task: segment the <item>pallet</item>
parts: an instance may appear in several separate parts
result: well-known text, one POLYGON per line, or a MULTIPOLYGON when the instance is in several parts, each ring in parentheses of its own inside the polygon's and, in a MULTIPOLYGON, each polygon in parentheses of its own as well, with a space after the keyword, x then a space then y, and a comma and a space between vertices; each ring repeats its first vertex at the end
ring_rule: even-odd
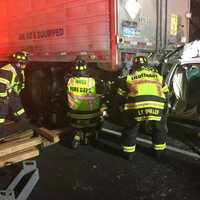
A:
POLYGON ((34 137, 34 132, 32 129, 28 129, 21 132, 15 133, 11 135, 9 135, 3 138, 0 138, 0 167, 2 167, 25 160, 26 160, 39 155, 39 151, 36 146, 41 145, 42 141, 42 139, 39 135, 39 137, 34 137))
POLYGON ((17 163, 34 157, 39 156, 39 151, 36 147, 32 147, 32 148, 27 149, 13 153, 14 154, 9 154, 5 156, 1 157, 0 158, 0 167, 3 167, 11 165, 15 163, 17 163))
POLYGON ((26 139, 22 141, 17 140, 9 142, 2 143, 0 146, 0 158, 9 154, 15 153, 16 152, 21 151, 25 149, 31 148, 35 146, 40 145, 42 142, 40 137, 34 137, 36 138, 26 139))
POLYGON ((27 139, 33 137, 34 133, 35 132, 31 129, 27 129, 29 130, 26 130, 22 132, 13 134, 3 138, 0 138, 0 144, 6 142, 17 140, 23 139, 27 139))
POLYGON ((42 142, 41 147, 47 147, 57 143, 61 141, 63 136, 71 131, 71 129, 70 128, 66 128, 60 129, 50 130, 44 127, 43 127, 36 129, 36 133, 40 135, 42 139, 42 142))
POLYGON ((39 149, 37 148, 39 145, 39 148, 44 148, 57 143, 61 141, 64 134, 69 132, 70 130, 69 128, 50 130, 44 127, 40 127, 33 131, 32 129, 25 130, 19 133, 20 132, 10 135, 9 135, 3 138, 0 138, 0 168, 9 165, 29 159, 33 157, 39 156, 39 149))

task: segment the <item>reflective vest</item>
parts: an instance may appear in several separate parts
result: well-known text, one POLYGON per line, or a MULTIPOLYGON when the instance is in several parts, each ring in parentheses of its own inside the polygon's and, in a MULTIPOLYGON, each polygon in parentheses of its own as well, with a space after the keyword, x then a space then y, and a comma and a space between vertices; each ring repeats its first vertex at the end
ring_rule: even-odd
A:
MULTIPOLYGON (((133 110, 134 115, 136 120, 138 121, 153 120, 160 121, 164 109, 165 103, 165 96, 164 92, 168 91, 167 90, 166 85, 163 89, 162 84, 163 86, 163 80, 162 76, 150 68, 146 67, 142 67, 141 69, 136 71, 131 74, 128 75, 126 80, 128 89, 127 94, 126 94, 128 99, 127 103, 124 104, 123 109, 124 110, 133 110)), ((118 94, 123 95, 124 91, 119 88, 118 90, 118 94)))
POLYGON ((5 86, 6 89, 4 91, 0 91, 0 97, 4 97, 8 96, 11 92, 13 92, 19 95, 22 90, 25 86, 25 77, 24 70, 22 70, 20 71, 22 78, 21 82, 15 69, 11 64, 8 64, 0 68, 0 70, 3 70, 11 73, 9 80, 4 77, 0 77, 0 84, 6 85, 5 86))
POLYGON ((68 105, 70 109, 78 111, 93 111, 99 109, 100 105, 100 101, 98 96, 96 94, 95 80, 93 78, 89 77, 73 77, 69 79, 67 87, 68 93, 67 92, 68 100, 68 105))

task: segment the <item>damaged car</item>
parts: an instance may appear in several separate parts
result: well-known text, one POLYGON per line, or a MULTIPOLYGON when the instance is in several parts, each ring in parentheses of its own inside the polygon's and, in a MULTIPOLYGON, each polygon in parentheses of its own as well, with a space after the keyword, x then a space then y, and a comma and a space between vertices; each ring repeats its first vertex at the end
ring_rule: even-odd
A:
POLYGON ((184 46, 178 48, 176 51, 172 52, 163 59, 162 67, 161 71, 163 75, 170 90, 169 97, 169 114, 173 117, 186 119, 191 120, 200 121, 200 41, 195 41, 184 45, 184 46))

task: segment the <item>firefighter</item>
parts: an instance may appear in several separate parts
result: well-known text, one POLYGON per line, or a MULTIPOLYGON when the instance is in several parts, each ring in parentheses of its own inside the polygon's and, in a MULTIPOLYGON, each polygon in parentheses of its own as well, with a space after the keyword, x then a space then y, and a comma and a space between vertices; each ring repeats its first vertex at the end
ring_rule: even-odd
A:
MULTIPOLYGON (((133 60, 133 67, 127 76, 120 80, 116 96, 113 103, 113 109, 120 105, 121 116, 121 121, 125 127, 122 133, 122 147, 124 156, 131 160, 133 156, 136 149, 136 137, 142 124, 147 123, 151 125, 152 135, 152 145, 155 155, 159 157, 166 147, 166 140, 167 134, 164 128, 163 118, 164 114, 164 110, 166 105, 166 95, 164 94, 168 92, 168 87, 165 85, 163 85, 163 77, 159 74, 157 70, 153 68, 148 66, 148 62, 146 57, 142 56, 136 56, 133 60)), ((115 115, 115 110, 110 111, 115 115)))
POLYGON ((0 68, 0 137, 3 136, 3 132, 5 135, 5 131, 4 124, 7 116, 10 111, 14 116, 16 120, 21 121, 28 122, 28 118, 27 117, 24 109, 21 102, 21 98, 20 95, 25 86, 25 77, 24 70, 25 70, 28 59, 27 54, 26 52, 16 52, 11 56, 10 63, 0 68))
POLYGON ((68 115, 71 126, 76 129, 76 133, 72 142, 72 147, 77 148, 82 141, 86 145, 89 141, 89 137, 91 140, 91 132, 99 125, 100 119, 100 103, 101 95, 99 92, 101 89, 101 80, 96 80, 90 75, 87 64, 82 58, 78 57, 75 61, 75 65, 73 69, 71 77, 66 80, 67 84, 67 93, 68 115))

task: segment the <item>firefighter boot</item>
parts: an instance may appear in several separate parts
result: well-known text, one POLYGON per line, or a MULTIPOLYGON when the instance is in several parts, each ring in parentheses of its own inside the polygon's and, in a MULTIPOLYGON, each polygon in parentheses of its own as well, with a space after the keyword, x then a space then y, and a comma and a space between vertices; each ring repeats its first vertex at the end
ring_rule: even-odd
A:
POLYGON ((153 154, 155 158, 155 159, 160 161, 164 158, 165 152, 165 150, 155 150, 154 149, 153 154))
POLYGON ((82 134, 80 131, 76 131, 74 136, 72 140, 72 148, 74 149, 78 149, 79 146, 81 142, 82 134))
POLYGON ((129 161, 132 161, 135 156, 134 153, 125 153, 124 151, 123 156, 124 158, 129 161))
POLYGON ((133 160, 133 155, 134 157, 133 153, 129 153, 127 156, 127 160, 129 160, 129 161, 133 160))
POLYGON ((134 159, 132 158, 136 157, 134 156, 136 147, 136 145, 122 145, 122 148, 123 154, 125 158, 126 159, 130 161, 134 159))
POLYGON ((90 144, 91 140, 92 133, 90 132, 85 132, 84 135, 83 144, 85 145, 90 144))

